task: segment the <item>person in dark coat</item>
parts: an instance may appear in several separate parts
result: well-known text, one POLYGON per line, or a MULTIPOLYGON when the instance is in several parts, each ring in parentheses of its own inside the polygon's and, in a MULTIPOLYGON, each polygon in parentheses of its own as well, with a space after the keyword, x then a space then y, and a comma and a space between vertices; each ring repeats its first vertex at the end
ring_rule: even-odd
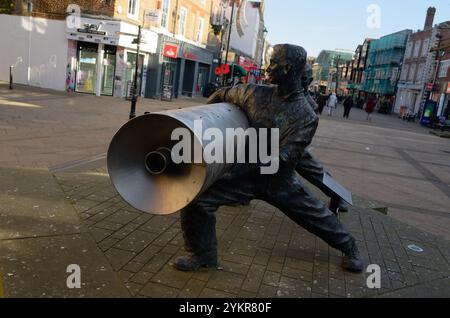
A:
POLYGON ((204 192, 187 207, 181 211, 181 224, 186 246, 192 254, 177 258, 175 266, 178 270, 191 272, 206 267, 216 267, 217 263, 216 213, 219 207, 226 205, 238 205, 256 199, 266 201, 279 209, 293 221, 310 232, 318 236, 332 247, 343 252, 342 268, 354 272, 363 272, 364 266, 355 239, 345 228, 336 215, 325 206, 306 186, 295 170, 299 161, 312 141, 318 125, 318 117, 306 99, 301 81, 301 76, 305 67, 307 54, 303 48, 295 45, 284 44, 275 46, 268 71, 271 86, 248 84, 220 90, 208 99, 210 104, 226 102, 235 104, 245 112, 252 128, 279 129, 280 137, 279 171, 273 175, 260 174, 261 164, 234 165, 226 175, 204 192))
POLYGON ((325 94, 320 94, 318 98, 317 104, 318 104, 319 115, 322 115, 324 109, 326 105, 328 98, 329 97, 325 94))
POLYGON ((352 96, 349 96, 345 99, 344 104, 344 116, 342 117, 349 119, 349 117, 352 107, 353 109, 354 104, 352 96))

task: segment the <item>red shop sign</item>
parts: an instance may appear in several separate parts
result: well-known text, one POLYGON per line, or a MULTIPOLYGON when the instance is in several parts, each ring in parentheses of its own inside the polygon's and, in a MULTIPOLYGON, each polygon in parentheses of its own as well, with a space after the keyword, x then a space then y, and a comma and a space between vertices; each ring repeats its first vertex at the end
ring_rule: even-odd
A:
POLYGON ((178 50, 178 46, 177 45, 165 44, 164 46, 163 55, 166 57, 175 59, 179 56, 177 54, 178 50))
POLYGON ((184 58, 187 59, 194 60, 194 61, 198 60, 198 59, 197 55, 191 52, 186 48, 184 54, 184 58))

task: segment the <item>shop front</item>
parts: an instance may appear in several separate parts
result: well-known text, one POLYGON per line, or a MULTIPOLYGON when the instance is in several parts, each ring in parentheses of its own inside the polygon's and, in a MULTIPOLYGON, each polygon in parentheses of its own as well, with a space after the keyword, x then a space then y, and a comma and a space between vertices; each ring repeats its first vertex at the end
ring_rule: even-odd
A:
POLYGON ((121 21, 81 18, 80 26, 67 28, 68 48, 68 57, 66 87, 80 93, 120 97, 125 97, 129 96, 134 77, 136 63, 139 63, 138 85, 142 94, 147 75, 145 71, 150 54, 156 54, 157 40, 157 34, 148 30, 143 30, 143 43, 140 49, 141 53, 138 59, 136 44, 133 44, 134 34, 138 34, 138 27, 121 21))
POLYGON ((211 77, 213 58, 213 52, 182 41, 164 35, 160 35, 159 50, 160 54, 157 61, 150 62, 149 71, 154 75, 147 85, 146 96, 151 97, 159 97, 165 100, 170 100, 173 98, 177 98, 182 95, 191 97, 202 95, 211 77))

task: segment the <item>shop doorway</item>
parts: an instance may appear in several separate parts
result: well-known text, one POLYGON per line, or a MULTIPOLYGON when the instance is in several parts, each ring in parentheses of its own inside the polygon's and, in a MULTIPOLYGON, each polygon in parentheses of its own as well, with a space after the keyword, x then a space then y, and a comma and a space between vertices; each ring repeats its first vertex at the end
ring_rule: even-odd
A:
POLYGON ((98 44, 94 43, 78 42, 77 53, 78 59, 78 63, 76 75, 76 91, 81 93, 85 93, 94 94, 97 80, 97 66, 98 48, 98 44))
POLYGON ((176 70, 176 66, 178 66, 174 63, 164 63, 162 69, 162 77, 161 98, 162 100, 171 101, 173 97, 174 87, 174 78, 176 70))
POLYGON ((200 64, 197 81, 196 94, 199 95, 203 95, 203 93, 206 87, 209 75, 209 66, 204 64, 200 64))
POLYGON ((185 64, 185 68, 183 81, 182 94, 187 96, 192 97, 193 93, 194 78, 195 70, 195 62, 186 59, 185 64))

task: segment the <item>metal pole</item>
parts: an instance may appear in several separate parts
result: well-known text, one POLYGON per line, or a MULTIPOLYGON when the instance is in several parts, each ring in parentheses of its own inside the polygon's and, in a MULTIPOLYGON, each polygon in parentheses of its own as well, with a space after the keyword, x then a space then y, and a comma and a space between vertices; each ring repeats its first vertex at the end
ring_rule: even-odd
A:
POLYGON ((337 96, 338 94, 339 78, 339 69, 340 59, 340 55, 337 56, 337 60, 336 69, 337 69, 336 76, 336 85, 335 92, 337 96))
POLYGON ((138 98, 138 87, 137 83, 138 79, 139 61, 140 46, 141 40, 141 27, 139 24, 138 31, 138 36, 136 41, 137 43, 137 52, 135 69, 134 80, 132 96, 131 105, 131 109, 129 118, 130 120, 136 117, 136 106, 138 98))
MULTIPOLYGON (((228 57, 230 45, 232 29, 233 21, 235 6, 235 0, 233 0, 232 4, 232 8, 229 26, 228 36, 227 43, 227 47, 225 59, 225 63, 223 64, 228 64, 228 57)), ((226 78, 224 75, 224 83, 226 78)))
POLYGON ((13 88, 13 79, 12 70, 13 66, 11 64, 10 69, 10 76, 9 89, 12 90, 13 88))

